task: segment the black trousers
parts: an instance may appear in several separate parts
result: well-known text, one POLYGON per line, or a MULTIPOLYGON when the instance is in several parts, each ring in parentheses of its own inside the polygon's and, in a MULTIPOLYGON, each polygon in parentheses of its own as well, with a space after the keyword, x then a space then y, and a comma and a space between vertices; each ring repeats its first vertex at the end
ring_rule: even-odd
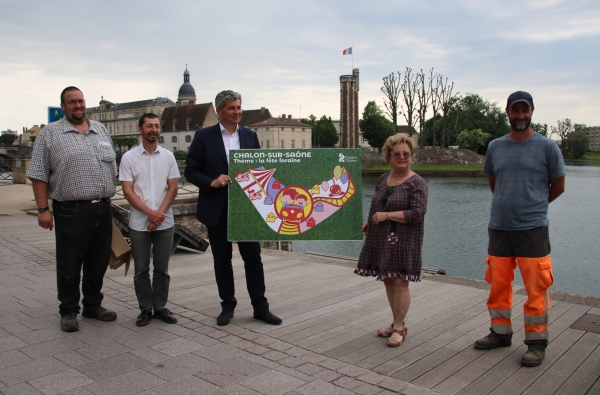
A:
POLYGON ((112 215, 110 203, 107 199, 96 203, 77 201, 53 202, 56 244, 57 274, 57 284, 58 298, 60 302, 59 311, 62 316, 69 314, 78 314, 80 310, 80 278, 83 297, 82 303, 84 307, 93 308, 101 305, 103 298, 101 291, 104 276, 107 269, 110 257, 112 233, 112 215))
MULTIPOLYGON (((232 243, 227 240, 227 208, 225 208, 217 225, 213 227, 207 227, 209 241, 213 255, 215 275, 222 307, 223 310, 231 310, 235 309, 236 305, 234 278, 232 266, 232 243)), ((254 310, 258 312, 265 312, 269 310, 269 305, 265 296, 265 283, 263 266, 260 253, 261 249, 259 243, 255 242, 238 242, 239 251, 244 263, 247 288, 254 310)))

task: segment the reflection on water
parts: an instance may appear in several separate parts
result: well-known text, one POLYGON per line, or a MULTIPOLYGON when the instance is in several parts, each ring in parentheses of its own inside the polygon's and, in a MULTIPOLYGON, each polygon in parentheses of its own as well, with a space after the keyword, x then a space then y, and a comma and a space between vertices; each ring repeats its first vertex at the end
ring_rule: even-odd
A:
MULTIPOLYGON (((485 177, 425 177, 429 190, 428 210, 425 219, 425 235, 423 251, 424 266, 445 269, 449 275, 483 280, 485 272, 484 261, 487 249, 487 228, 491 198, 491 194, 485 177)), ((600 166, 567 165, 566 192, 549 206, 550 232, 555 282, 552 290, 600 297, 600 210, 597 202, 600 191, 600 166)), ((319 241, 293 242, 294 252, 317 251, 355 257, 359 255, 362 245, 361 241, 341 242, 319 241)), ((363 181, 363 217, 366 218, 378 176, 364 176, 363 181)), ((523 285, 517 269, 515 283, 523 285)))

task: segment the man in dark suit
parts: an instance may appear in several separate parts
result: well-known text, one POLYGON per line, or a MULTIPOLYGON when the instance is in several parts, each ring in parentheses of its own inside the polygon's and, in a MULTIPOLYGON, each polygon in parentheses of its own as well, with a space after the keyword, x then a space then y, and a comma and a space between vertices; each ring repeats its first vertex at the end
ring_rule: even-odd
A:
MULTIPOLYGON (((215 105, 220 122, 213 126, 202 129, 196 132, 188 154, 184 176, 188 181, 200 188, 197 207, 197 219, 207 227, 209 241, 213 255, 215 273, 222 309, 216 323, 221 326, 229 324, 236 306, 235 290, 232 263, 232 243, 227 240, 227 217, 228 186, 232 181, 228 175, 229 151, 233 149, 261 149, 255 132, 238 124, 242 114, 240 94, 232 91, 223 91, 216 96, 215 105)), ((264 274, 260 253, 260 245, 256 242, 238 242, 238 248, 244 262, 247 287, 254 310, 254 318, 277 326, 283 321, 270 312, 268 302, 264 295, 265 291, 264 274)))

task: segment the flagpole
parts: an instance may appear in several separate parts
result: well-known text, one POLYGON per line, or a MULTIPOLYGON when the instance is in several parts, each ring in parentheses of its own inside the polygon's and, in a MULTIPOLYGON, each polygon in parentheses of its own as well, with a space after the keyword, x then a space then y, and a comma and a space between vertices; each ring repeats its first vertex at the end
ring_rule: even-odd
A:
POLYGON ((351 74, 353 74, 353 43, 351 47, 352 49, 352 55, 351 53, 352 57, 352 67, 351 74))

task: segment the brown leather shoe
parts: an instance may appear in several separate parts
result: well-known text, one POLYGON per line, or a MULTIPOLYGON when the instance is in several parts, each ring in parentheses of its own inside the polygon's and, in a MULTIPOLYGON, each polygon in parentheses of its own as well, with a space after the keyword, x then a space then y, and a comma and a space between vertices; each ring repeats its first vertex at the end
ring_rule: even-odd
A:
POLYGON ((94 308, 84 308, 82 312, 82 316, 86 318, 93 318, 102 321, 112 321, 116 319, 117 315, 115 312, 106 309, 101 306, 98 306, 94 308))
POLYGON ((66 315, 61 317, 60 326, 62 331, 69 332, 75 332, 79 330, 77 318, 77 314, 68 314, 66 315))

